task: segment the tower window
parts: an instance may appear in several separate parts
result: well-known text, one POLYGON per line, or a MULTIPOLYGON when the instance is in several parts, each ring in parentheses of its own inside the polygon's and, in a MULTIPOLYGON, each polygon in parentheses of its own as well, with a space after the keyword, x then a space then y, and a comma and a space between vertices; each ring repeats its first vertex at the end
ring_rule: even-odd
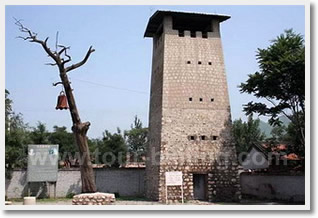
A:
POLYGON ((218 136, 212 136, 212 140, 214 140, 214 141, 218 139, 218 136))
POLYGON ((178 30, 178 36, 180 37, 184 37, 184 30, 178 30))
POLYGON ((202 102, 203 100, 203 98, 199 98, 199 101, 202 102))
POLYGON ((214 98, 211 98, 211 102, 214 102, 214 98))
POLYGON ((200 61, 198 61, 198 64, 201 65, 203 63, 200 61))
POLYGON ((208 138, 204 135, 203 135, 201 136, 200 137, 201 140, 206 140, 208 138))
POLYGON ((208 36, 207 32, 203 31, 202 34, 202 38, 208 38, 208 36))
POLYGON ((208 62, 209 65, 212 65, 212 62, 208 62))
POLYGON ((195 140, 195 136, 191 135, 193 136, 189 136, 188 139, 191 140, 195 140))
POLYGON ((195 31, 191 31, 190 34, 191 37, 194 38, 196 37, 196 32, 195 31))
POLYGON ((191 98, 190 96, 189 101, 192 101, 192 97, 191 98))
POLYGON ((191 61, 187 61, 187 64, 191 64, 191 61))

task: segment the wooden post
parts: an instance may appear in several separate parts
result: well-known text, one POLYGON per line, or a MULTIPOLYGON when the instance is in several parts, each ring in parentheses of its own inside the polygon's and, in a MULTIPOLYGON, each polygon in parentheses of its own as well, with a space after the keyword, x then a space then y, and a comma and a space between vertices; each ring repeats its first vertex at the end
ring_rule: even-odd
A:
POLYGON ((27 183, 28 189, 28 197, 30 197, 30 182, 27 183))
POLYGON ((166 204, 168 204, 168 194, 167 187, 168 187, 166 183, 165 187, 166 185, 165 189, 166 187, 165 191, 166 189, 166 204))
POLYGON ((182 205, 184 203, 184 199, 183 188, 183 183, 181 186, 181 193, 182 201, 182 205))
POLYGON ((56 182, 54 182, 54 200, 56 197, 56 182))
POLYGON ((50 187, 50 185, 51 187, 50 182, 46 182, 46 185, 48 189, 48 197, 51 198, 51 191, 50 187))

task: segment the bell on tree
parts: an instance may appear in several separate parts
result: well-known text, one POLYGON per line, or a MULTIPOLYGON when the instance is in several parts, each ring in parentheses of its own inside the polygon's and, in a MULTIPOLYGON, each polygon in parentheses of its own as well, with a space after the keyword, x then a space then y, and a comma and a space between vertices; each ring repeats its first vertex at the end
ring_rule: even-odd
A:
POLYGON ((68 105, 67 101, 67 97, 64 92, 65 91, 61 91, 58 97, 57 102, 56 110, 60 109, 61 110, 65 109, 65 110, 69 108, 68 105))

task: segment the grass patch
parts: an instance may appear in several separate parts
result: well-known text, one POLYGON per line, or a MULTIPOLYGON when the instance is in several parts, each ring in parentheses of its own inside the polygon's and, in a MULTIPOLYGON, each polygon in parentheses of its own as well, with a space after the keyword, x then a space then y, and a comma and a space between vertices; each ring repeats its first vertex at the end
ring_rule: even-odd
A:
POLYGON ((125 197, 123 196, 119 196, 121 197, 116 197, 116 201, 150 201, 144 197, 140 196, 131 197, 129 196, 125 197))
POLYGON ((23 202, 23 198, 9 198, 11 199, 6 199, 7 201, 18 202, 23 202))
MULTIPOLYGON (((36 202, 51 202, 64 201, 68 201, 71 199, 69 198, 63 197, 63 198, 61 197, 59 198, 38 198, 37 197, 36 202)), ((11 198, 13 199, 8 199, 9 201, 16 202, 23 202, 23 198, 11 198)))
POLYGON ((37 199, 37 202, 49 202, 64 201, 69 201, 70 199, 71 198, 62 197, 64 198, 60 197, 62 198, 54 198, 56 199, 52 198, 43 198, 37 199))

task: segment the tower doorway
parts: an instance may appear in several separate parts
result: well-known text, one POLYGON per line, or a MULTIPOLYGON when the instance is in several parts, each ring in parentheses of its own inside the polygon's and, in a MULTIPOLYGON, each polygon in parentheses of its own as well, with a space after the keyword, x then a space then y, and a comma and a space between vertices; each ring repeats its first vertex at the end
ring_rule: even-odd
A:
POLYGON ((207 174, 193 174, 193 189, 194 199, 197 200, 207 200, 207 174))

